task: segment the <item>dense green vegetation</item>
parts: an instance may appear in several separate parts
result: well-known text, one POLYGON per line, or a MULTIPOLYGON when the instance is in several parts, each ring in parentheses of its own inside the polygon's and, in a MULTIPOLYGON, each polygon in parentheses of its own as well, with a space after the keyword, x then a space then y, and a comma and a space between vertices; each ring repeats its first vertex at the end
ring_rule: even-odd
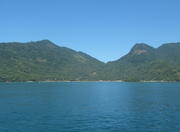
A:
POLYGON ((68 48, 58 46, 47 40, 34 42, 24 43, 1 43, 0 46, 0 81, 33 81, 56 80, 97 80, 99 77, 98 71, 102 68, 104 64, 96 59, 86 54, 81 52, 77 52, 68 48))
POLYGON ((180 43, 173 43, 169 44, 165 44, 159 47, 160 48, 155 48, 151 47, 146 44, 136 44, 129 53, 117 61, 109 62, 106 67, 106 70, 109 76, 104 79, 108 79, 110 78, 113 80, 135 81, 179 81, 180 79, 180 43))
POLYGON ((157 48, 150 47, 146 44, 136 44, 131 50, 128 54, 118 60, 106 63, 106 64, 84 53, 75 51, 71 49, 65 47, 61 47, 56 45, 48 40, 42 40, 42 41, 23 43, 11 42, 13 43, 0 43, 0 81, 49 81, 68 80, 72 81, 87 80, 91 81, 96 80, 112 80, 135 81, 180 81, 180 43, 175 43, 165 44, 157 48))

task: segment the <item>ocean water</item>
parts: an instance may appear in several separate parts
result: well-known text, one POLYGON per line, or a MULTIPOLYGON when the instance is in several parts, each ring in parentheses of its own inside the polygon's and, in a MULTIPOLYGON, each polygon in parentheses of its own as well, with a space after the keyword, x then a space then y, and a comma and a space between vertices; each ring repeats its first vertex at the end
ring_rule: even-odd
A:
POLYGON ((43 83, 0 83, 0 132, 180 132, 180 83, 131 83, 109 82, 45 82, 43 83))

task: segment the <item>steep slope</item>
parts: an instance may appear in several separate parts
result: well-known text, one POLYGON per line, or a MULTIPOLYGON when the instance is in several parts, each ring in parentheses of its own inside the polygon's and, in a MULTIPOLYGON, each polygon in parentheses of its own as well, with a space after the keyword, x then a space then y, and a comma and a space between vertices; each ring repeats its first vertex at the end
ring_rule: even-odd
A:
POLYGON ((110 62, 107 64, 106 68, 107 74, 108 72, 108 77, 103 78, 108 80, 110 78, 113 80, 137 81, 138 81, 142 80, 147 81, 153 80, 152 81, 158 80, 171 81, 175 81, 180 80, 180 43, 168 43, 170 44, 165 44, 156 49, 147 45, 148 44, 136 44, 131 50, 128 54, 116 61, 110 62))
POLYGON ((41 41, 32 42, 24 43, 19 43, 15 42, 11 43, 0 43, 0 81, 44 81, 48 80, 52 81, 61 80, 101 80, 112 80, 135 81, 161 81, 159 80, 168 81, 180 81, 180 43, 172 43, 164 44, 158 48, 154 48, 148 45, 143 43, 135 44, 128 54, 119 59, 115 61, 109 62, 106 64, 82 52, 78 52, 74 50, 65 47, 61 47, 56 45, 48 40, 43 40, 41 41))
POLYGON ((150 61, 153 59, 154 59, 155 55, 154 57, 155 50, 154 48, 146 44, 142 43, 138 44, 134 44, 136 45, 133 47, 129 53, 129 54, 126 55, 120 59, 118 60, 121 61, 133 63, 140 63, 150 61))
POLYGON ((56 45, 48 40, 42 40, 42 41, 23 43, 1 43, 0 46, 0 81, 25 81, 56 80, 96 80, 99 76, 99 68, 103 67, 104 63, 103 63, 92 57, 84 53, 75 51, 71 49, 64 47, 60 47, 56 45))

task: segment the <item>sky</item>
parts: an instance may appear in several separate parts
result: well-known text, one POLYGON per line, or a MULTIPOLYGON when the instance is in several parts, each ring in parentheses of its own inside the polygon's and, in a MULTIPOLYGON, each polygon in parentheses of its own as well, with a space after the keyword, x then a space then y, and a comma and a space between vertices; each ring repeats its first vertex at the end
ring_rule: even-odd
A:
POLYGON ((179 8, 180 4, 180 0, 0 0, 0 42, 26 42, 47 39, 55 43, 60 46, 64 46, 78 51, 82 51, 104 62, 110 61, 118 59, 129 52, 129 51, 135 43, 146 43, 154 47, 157 47, 164 43, 175 42, 180 42, 180 12, 179 8))

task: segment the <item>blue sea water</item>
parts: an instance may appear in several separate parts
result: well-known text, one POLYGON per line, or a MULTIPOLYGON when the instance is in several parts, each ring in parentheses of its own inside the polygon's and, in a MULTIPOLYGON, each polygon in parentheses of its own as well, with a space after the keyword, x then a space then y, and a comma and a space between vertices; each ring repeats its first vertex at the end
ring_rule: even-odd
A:
POLYGON ((109 82, 45 82, 43 83, 0 83, 0 132, 180 132, 180 83, 131 83, 109 82))

